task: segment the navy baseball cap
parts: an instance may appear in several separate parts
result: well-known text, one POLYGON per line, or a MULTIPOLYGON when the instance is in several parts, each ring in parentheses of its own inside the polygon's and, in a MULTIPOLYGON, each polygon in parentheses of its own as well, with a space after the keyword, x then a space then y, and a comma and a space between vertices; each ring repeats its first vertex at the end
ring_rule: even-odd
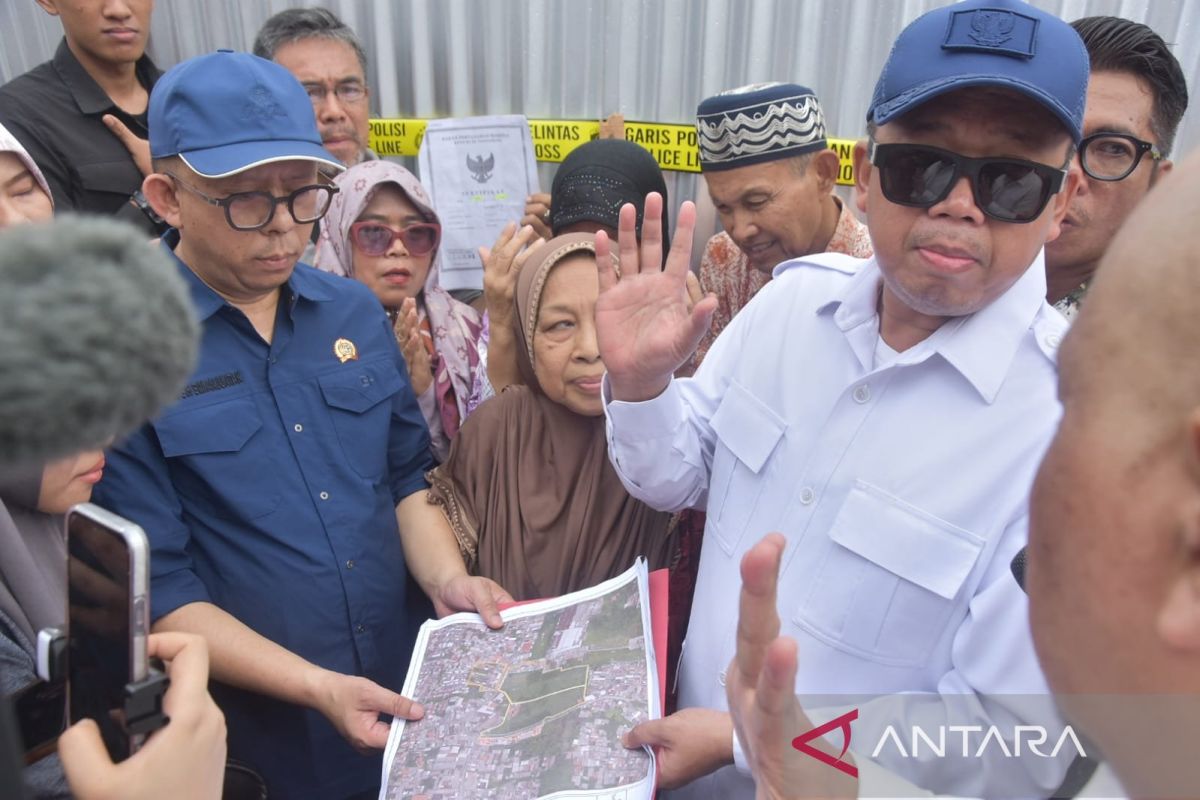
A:
POLYGON ((345 167, 322 146, 311 102, 304 88, 286 68, 251 54, 222 50, 215 53, 189 59, 170 69, 158 80, 151 93, 148 112, 149 138, 152 158, 161 158, 178 155, 193 171, 207 178, 222 178, 265 164, 288 160, 309 160, 339 171, 345 167))
POLYGON ((1024 95, 1046 108, 1063 123, 1077 145, 1081 138, 1090 66, 1087 51, 1078 34, 1067 22, 1018 0, 970 0, 938 8, 921 16, 905 28, 897 38, 878 80, 866 119, 884 125, 943 93, 971 86, 1006 88, 1024 95))

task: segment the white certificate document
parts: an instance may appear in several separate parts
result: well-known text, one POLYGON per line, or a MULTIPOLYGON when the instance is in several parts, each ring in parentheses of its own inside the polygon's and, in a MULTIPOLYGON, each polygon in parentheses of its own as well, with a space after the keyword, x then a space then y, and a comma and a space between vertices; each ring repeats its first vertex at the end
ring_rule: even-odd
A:
POLYGON ((482 289, 482 267, 477 250, 481 246, 490 247, 506 224, 519 221, 524 214, 526 197, 539 191, 535 157, 528 120, 522 115, 495 116, 431 120, 426 128, 419 152, 419 170, 422 183, 429 192, 442 226, 442 238, 439 250, 441 286, 446 289, 482 289))

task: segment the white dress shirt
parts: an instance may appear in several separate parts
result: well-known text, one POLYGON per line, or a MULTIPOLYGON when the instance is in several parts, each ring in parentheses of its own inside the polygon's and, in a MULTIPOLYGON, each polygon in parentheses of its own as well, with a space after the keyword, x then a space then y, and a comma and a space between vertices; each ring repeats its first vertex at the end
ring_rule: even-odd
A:
MULTIPOLYGON (((772 280, 722 333, 693 378, 674 380, 660 396, 644 403, 613 402, 606 377, 604 389, 610 459, 630 493, 657 509, 703 508, 708 514, 692 614, 679 675, 680 707, 726 708, 724 675, 735 649, 741 555, 771 530, 787 536, 777 597, 783 633, 799 641, 798 694, 808 708, 816 695, 884 695, 853 724, 854 748, 873 747, 887 726, 945 720, 950 701, 970 706, 974 723, 1010 730, 1036 705, 1040 722, 1047 722, 1048 692, 1033 650, 1025 597, 1010 573, 1010 559, 1026 543, 1028 497, 1034 474, 1059 419, 1054 355, 1065 325, 1044 301, 1046 288, 1042 255, 1009 290, 975 315, 949 320, 923 342, 876 365, 880 271, 875 261, 824 253, 780 264, 772 280), (929 694, 896 702, 897 692, 929 694), (1038 697, 1007 700, 999 695, 1019 693, 1038 697)), ((889 759, 887 752, 877 759, 886 768, 932 792, 969 796, 1049 796, 1074 753, 1043 761, 994 758, 889 759)), ((679 793, 685 797, 753 798, 752 783, 731 766, 679 793)))

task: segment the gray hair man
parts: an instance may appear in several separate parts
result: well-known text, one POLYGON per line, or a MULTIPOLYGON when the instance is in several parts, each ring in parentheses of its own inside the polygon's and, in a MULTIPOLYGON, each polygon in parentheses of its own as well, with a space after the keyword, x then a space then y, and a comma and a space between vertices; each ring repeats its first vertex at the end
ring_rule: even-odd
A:
POLYGON ((253 45, 253 54, 276 62, 288 69, 303 86, 312 102, 323 146, 348 167, 378 157, 368 148, 369 130, 369 90, 366 79, 367 61, 364 49, 356 34, 327 8, 314 7, 287 9, 269 18, 258 32, 253 45))

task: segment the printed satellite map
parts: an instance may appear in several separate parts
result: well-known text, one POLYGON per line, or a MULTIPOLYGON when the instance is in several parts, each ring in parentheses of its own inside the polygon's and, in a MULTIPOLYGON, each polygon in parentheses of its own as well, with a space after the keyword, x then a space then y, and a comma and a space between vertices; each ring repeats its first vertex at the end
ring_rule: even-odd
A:
POLYGON ((419 640, 405 693, 426 707, 422 721, 394 724, 385 760, 385 784, 380 796, 383 800, 486 797, 507 800, 560 797, 608 799, 649 797, 653 786, 653 764, 647 751, 624 749, 619 735, 651 714, 658 687, 650 685, 653 664, 648 649, 645 570, 644 565, 586 592, 507 611, 504 629, 493 631, 476 621, 426 623, 419 640))

